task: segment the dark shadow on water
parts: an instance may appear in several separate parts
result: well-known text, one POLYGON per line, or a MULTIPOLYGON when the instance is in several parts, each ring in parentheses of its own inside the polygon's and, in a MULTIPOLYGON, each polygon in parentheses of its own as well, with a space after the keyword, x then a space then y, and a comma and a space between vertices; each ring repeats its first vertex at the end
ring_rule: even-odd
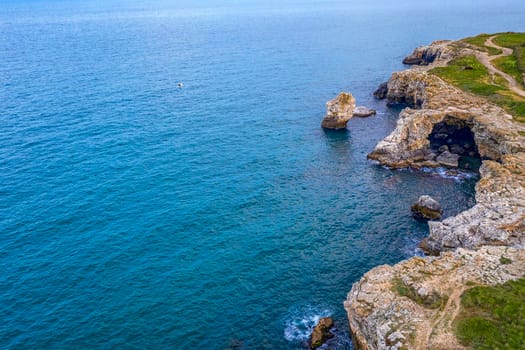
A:
POLYGON ((403 103, 388 103, 387 101, 386 105, 387 109, 397 114, 398 114, 404 109, 407 107, 409 107, 407 104, 403 103))
POLYGON ((331 142, 330 143, 343 141, 347 141, 351 139, 351 134, 349 130, 347 128, 343 129, 336 130, 330 129, 325 129, 323 128, 324 135, 326 136, 327 141, 331 142))

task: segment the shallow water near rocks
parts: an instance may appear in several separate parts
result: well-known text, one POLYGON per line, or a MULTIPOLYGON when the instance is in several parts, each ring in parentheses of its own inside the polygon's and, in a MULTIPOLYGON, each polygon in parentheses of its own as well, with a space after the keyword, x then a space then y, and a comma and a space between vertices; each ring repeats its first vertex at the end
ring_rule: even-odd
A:
POLYGON ((427 171, 391 171, 366 160, 366 154, 394 128, 398 112, 371 98, 373 90, 395 70, 401 69, 400 60, 416 46, 436 39, 465 37, 480 32, 523 30, 524 4, 510 1, 502 12, 500 3, 472 8, 465 2, 396 6, 381 1, 372 7, 340 2, 220 4, 211 2, 182 4, 133 2, 77 3, 10 1, 0 3, 0 119, 2 130, 0 137, 0 313, 0 348, 27 349, 129 348, 134 349, 305 349, 310 329, 320 317, 333 315, 338 334, 326 347, 332 349, 351 349, 342 302, 353 284, 367 269, 417 254, 416 245, 427 233, 427 225, 411 219, 409 206, 422 194, 429 194, 442 203, 445 218, 473 205, 475 177, 427 171), (359 103, 378 110, 376 117, 351 120, 347 131, 335 132, 320 130, 325 102, 342 90, 351 90, 359 103))

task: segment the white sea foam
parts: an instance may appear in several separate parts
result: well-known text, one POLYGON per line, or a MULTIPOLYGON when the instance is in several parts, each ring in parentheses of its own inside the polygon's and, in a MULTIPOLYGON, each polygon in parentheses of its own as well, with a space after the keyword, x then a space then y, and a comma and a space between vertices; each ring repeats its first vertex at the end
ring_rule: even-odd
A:
POLYGON ((287 341, 307 341, 313 329, 322 317, 327 317, 332 314, 329 310, 323 309, 316 309, 312 307, 308 307, 304 308, 291 310, 285 322, 284 336, 287 341))
POLYGON ((441 168, 422 168, 421 171, 431 175, 435 175, 440 177, 449 179, 453 179, 457 181, 463 181, 469 179, 476 178, 474 177, 480 176, 477 173, 460 170, 453 170, 445 168, 439 167, 441 168))

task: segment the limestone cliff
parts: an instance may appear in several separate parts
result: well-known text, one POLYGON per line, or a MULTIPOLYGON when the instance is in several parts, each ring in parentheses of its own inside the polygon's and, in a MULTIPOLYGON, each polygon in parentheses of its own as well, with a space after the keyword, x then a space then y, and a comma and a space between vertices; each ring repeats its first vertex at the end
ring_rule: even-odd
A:
POLYGON ((460 296, 467 287, 474 285, 495 285, 523 276, 525 272, 525 250, 503 247, 485 247, 477 251, 460 248, 454 251, 444 253, 439 257, 424 258, 415 257, 393 266, 380 266, 366 273, 360 281, 354 285, 345 304, 355 345, 358 349, 375 350, 410 349, 464 349, 456 340, 453 331, 453 321, 460 308, 460 296), (510 259, 510 264, 502 263, 502 257, 510 259))
POLYGON ((416 65, 427 65, 433 63, 437 59, 446 59, 449 54, 448 48, 449 40, 442 40, 440 41, 434 41, 431 45, 423 46, 416 48, 413 53, 408 56, 403 60, 403 64, 416 65))
POLYGON ((468 159, 477 159, 480 163, 480 179, 476 187, 476 205, 454 217, 429 223, 430 234, 421 247, 431 254, 441 253, 441 257, 413 258, 393 266, 382 266, 372 270, 354 285, 345 304, 354 341, 359 349, 462 349, 452 331, 452 322, 459 307, 459 297, 469 283, 491 285, 520 277, 525 274, 525 139, 525 126, 513 121, 511 115, 484 99, 462 91, 428 72, 431 68, 444 65, 462 52, 451 42, 439 42, 415 51, 410 63, 425 65, 393 74, 388 83, 376 92, 376 97, 386 97, 388 103, 409 105, 400 114, 395 130, 377 145, 367 157, 391 168, 471 167, 468 159), (498 259, 505 255, 512 256, 513 264, 503 266, 498 259))
POLYGON ((525 130, 524 125, 513 122, 512 117, 502 109, 489 103, 483 99, 466 93, 446 83, 439 78, 420 69, 394 73, 388 83, 387 100, 406 103, 414 107, 404 109, 400 114, 396 129, 376 146, 368 157, 392 168, 410 167, 415 168, 447 166, 431 146, 431 135, 438 124, 470 129, 479 155, 484 160, 480 170, 481 179, 476 188, 476 206, 456 216, 443 221, 429 223, 430 235, 422 247, 435 253, 445 249, 461 247, 475 248, 485 244, 494 245, 525 245, 525 238, 522 232, 516 233, 514 227, 520 227, 525 219, 525 143, 525 138, 518 133, 525 130))

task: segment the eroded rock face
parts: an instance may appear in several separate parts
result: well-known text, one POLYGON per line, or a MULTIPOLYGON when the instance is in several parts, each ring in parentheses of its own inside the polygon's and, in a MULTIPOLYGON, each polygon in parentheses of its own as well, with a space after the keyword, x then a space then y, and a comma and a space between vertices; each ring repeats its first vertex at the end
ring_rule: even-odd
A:
POLYGON ((393 266, 382 266, 368 272, 352 289, 345 304, 356 349, 463 349, 454 336, 453 321, 459 311, 461 293, 473 284, 494 285, 523 276, 525 272, 525 139, 525 125, 514 122, 505 111, 481 98, 466 93, 426 72, 432 67, 445 64, 447 60, 454 57, 453 51, 445 48, 429 65, 395 73, 388 82, 386 96, 388 103, 401 103, 409 105, 400 114, 396 129, 376 146, 368 157, 392 168, 454 167, 461 166, 465 158, 471 157, 482 161, 479 171, 480 179, 476 186, 476 204, 471 208, 453 217, 440 221, 429 221, 430 234, 421 244, 422 249, 439 257, 413 258, 393 266), (501 256, 510 259, 513 264, 505 265, 500 261, 501 256))
POLYGON ((312 333, 310 340, 310 349, 316 349, 323 345, 326 341, 334 336, 330 331, 334 324, 332 317, 326 317, 320 319, 318 323, 315 327, 312 333))
POLYGON ((424 196, 420 196, 416 203, 413 204, 411 208, 413 215, 417 218, 425 220, 437 220, 441 218, 442 210, 441 204, 431 197, 427 195, 422 195, 424 196))
POLYGON ((424 102, 428 99, 426 86, 435 82, 432 78, 428 78, 424 76, 420 76, 420 79, 413 79, 413 76, 404 72, 398 72, 393 74, 387 85, 387 91, 386 96, 388 105, 404 104, 413 108, 421 108, 424 102))
POLYGON ((522 277, 525 273, 525 250, 505 247, 492 247, 488 246, 475 251, 463 249, 447 252, 438 257, 415 257, 393 266, 380 266, 366 273, 359 282, 354 284, 344 304, 347 312, 353 339, 357 350, 427 349, 463 349, 454 335, 453 322, 459 311, 460 297, 463 292, 474 285, 492 285, 499 284, 522 277), (507 264, 501 262, 503 256, 512 262, 507 264))
POLYGON ((448 50, 448 46, 447 44, 451 41, 446 40, 442 41, 434 41, 431 45, 423 46, 416 48, 413 53, 408 56, 403 60, 403 64, 414 65, 427 65, 433 62, 437 59, 450 54, 448 50))
POLYGON ((476 206, 454 217, 448 218, 442 222, 429 222, 430 234, 423 246, 430 253, 436 254, 440 251, 460 247, 476 248, 482 245, 525 245, 525 230, 516 233, 516 227, 522 227, 525 217, 525 197, 523 168, 525 170, 525 138, 519 135, 517 131, 525 131, 524 125, 513 122, 506 112, 482 99, 465 93, 445 83, 440 79, 421 70, 409 70, 393 74, 389 85, 405 87, 395 90, 402 94, 408 93, 412 96, 424 96, 418 109, 406 108, 400 114, 396 129, 376 146, 368 157, 392 168, 457 167, 461 158, 450 151, 462 151, 456 147, 466 148, 466 144, 454 146, 454 142, 445 148, 436 149, 431 144, 437 135, 431 136, 437 125, 442 129, 456 127, 458 131, 467 128, 473 135, 474 145, 470 146, 476 156, 484 160, 480 168, 480 180, 476 187, 476 206), (513 228, 510 232, 508 226, 513 228))
POLYGON ((400 113, 396 129, 388 136, 384 140, 380 141, 368 157, 392 168, 398 168, 411 167, 415 168, 444 166, 430 155, 436 155, 436 150, 431 148, 430 136, 438 123, 462 125, 472 131, 475 143, 473 147, 481 158, 499 161, 503 155, 525 151, 525 138, 518 134, 518 130, 525 131, 525 127, 512 122, 512 117, 499 107, 489 104, 485 100, 468 94, 447 84, 437 77, 420 70, 408 70, 393 74, 388 84, 389 88, 387 99, 391 101, 402 102, 410 105, 414 108, 406 108, 400 113))
POLYGON ((376 91, 373 93, 374 97, 378 99, 382 99, 386 98, 388 91, 388 83, 386 82, 381 84, 380 84, 376 91))
POLYGON ((327 102, 327 112, 321 124, 323 128, 332 129, 342 129, 346 128, 347 122, 353 117, 355 106, 355 98, 349 93, 345 92, 341 92, 336 98, 327 102))
POLYGON ((465 247, 474 249, 484 245, 497 245, 525 247, 525 166, 525 152, 513 155, 503 155, 501 163, 493 161, 484 161, 480 169, 481 179, 476 186, 476 205, 454 217, 447 218, 441 222, 429 222, 430 233, 423 246, 430 254, 459 247, 465 247))

